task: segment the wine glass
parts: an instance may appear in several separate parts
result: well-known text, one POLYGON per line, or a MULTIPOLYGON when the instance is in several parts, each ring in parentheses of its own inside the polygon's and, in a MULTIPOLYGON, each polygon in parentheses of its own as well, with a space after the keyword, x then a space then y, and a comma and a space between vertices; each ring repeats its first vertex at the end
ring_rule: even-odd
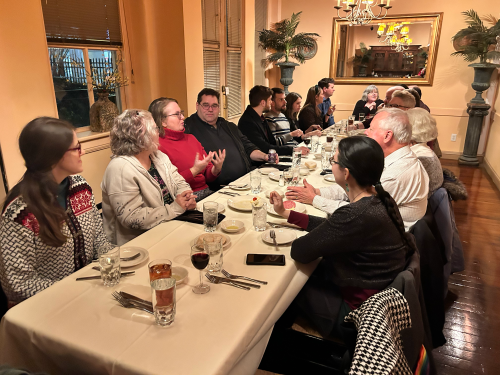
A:
POLYGON ((203 283, 202 272, 207 266, 209 262, 210 256, 208 252, 203 248, 201 249, 194 245, 191 248, 191 254, 190 252, 191 261, 194 267, 200 270, 200 284, 196 286, 192 289, 194 293, 199 294, 204 294, 210 291, 210 286, 203 283))

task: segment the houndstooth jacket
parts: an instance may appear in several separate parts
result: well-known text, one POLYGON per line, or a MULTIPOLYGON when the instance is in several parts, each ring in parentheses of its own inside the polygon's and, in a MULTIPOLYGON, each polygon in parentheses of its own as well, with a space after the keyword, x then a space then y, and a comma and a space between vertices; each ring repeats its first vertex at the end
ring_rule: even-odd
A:
POLYGON ((412 373, 407 360, 403 352, 401 340, 399 332, 406 328, 411 327, 411 322, 409 306, 407 301, 397 289, 390 287, 368 298, 359 308, 350 312, 345 318, 345 322, 354 322, 358 333, 355 350, 350 370, 348 375, 375 374, 384 374, 411 375, 412 373))
POLYGON ((17 197, 7 205, 2 215, 2 221, 0 225, 0 280, 2 287, 10 302, 17 303, 37 293, 88 264, 96 257, 98 247, 107 242, 103 229, 101 217, 96 208, 91 188, 83 177, 76 175, 69 177, 69 183, 67 199, 67 210, 68 218, 66 222, 62 224, 62 233, 69 238, 62 247, 54 247, 44 244, 39 236, 39 225, 37 219, 29 210, 21 195, 17 197))

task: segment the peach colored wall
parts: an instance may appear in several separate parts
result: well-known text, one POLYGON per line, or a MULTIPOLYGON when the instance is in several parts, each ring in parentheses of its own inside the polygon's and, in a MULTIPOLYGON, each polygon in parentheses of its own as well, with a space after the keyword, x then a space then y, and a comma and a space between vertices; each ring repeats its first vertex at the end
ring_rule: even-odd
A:
POLYGON ((48 54, 41 4, 40 0, 13 1, 7 0, 0 0, 0 49, 1 53, 0 62, 0 105, 2 116, 0 124, 0 139, 9 185, 12 189, 25 172, 24 161, 18 149, 18 137, 23 127, 34 118, 41 116, 57 116, 57 111, 48 54))
POLYGON ((490 127, 490 131, 486 148, 485 155, 485 163, 487 163, 493 173, 493 177, 494 181, 496 177, 497 186, 500 181, 500 115, 500 95, 497 95, 496 101, 493 105, 492 111, 494 112, 493 120, 490 127))
MULTIPOLYGON (((438 123, 439 139, 442 150, 449 154, 459 154, 463 149, 468 117, 466 113, 466 103, 475 95, 470 85, 473 80, 473 69, 468 67, 466 61, 449 55, 454 51, 450 39, 461 28, 466 26, 461 12, 473 7, 480 15, 487 14, 498 8, 496 0, 487 0, 472 4, 468 0, 446 1, 422 0, 417 2, 403 1, 390 2, 393 7, 390 11, 390 15, 413 14, 425 12, 444 12, 433 86, 422 86, 423 100, 430 108, 438 123), (450 142, 451 134, 457 134, 457 142, 450 142)), ((303 11, 298 31, 318 32, 321 36, 318 42, 318 52, 316 56, 305 64, 296 68, 294 76, 294 82, 289 90, 305 94, 310 86, 314 85, 319 79, 329 76, 333 22, 333 18, 337 16, 331 0, 318 0, 314 2, 314 6, 305 6, 304 0, 288 0, 282 2, 281 18, 289 17, 294 12, 303 11)), ((336 85, 336 91, 331 100, 337 104, 336 118, 344 117, 351 113, 355 103, 360 98, 365 85, 336 85)), ((379 89, 382 94, 386 91, 388 85, 379 85, 379 89)), ((271 86, 276 82, 270 82, 271 86)))

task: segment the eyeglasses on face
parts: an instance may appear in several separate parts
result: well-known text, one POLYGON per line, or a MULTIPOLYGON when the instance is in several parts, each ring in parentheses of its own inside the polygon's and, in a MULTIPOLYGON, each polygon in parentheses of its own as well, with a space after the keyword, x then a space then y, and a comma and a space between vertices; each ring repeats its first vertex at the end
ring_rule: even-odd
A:
POLYGON ((180 119, 184 118, 185 117, 184 112, 182 109, 180 112, 173 113, 173 114, 166 115, 163 117, 175 116, 179 118, 180 119))
POLYGON ((73 151, 78 150, 79 154, 81 154, 81 150, 82 150, 80 142, 79 141, 77 147, 71 148, 70 148, 66 151, 73 151))
POLYGON ((329 161, 330 161, 330 164, 335 164, 340 166, 340 163, 334 160, 334 157, 332 156, 329 161))
POLYGON ((219 109, 219 104, 213 104, 211 105, 207 103, 202 103, 201 106, 204 110, 209 110, 210 108, 215 111, 219 109))
POLYGON ((402 108, 406 109, 410 109, 410 107, 398 105, 399 104, 387 104, 387 107, 390 108, 395 108, 402 109, 402 108))

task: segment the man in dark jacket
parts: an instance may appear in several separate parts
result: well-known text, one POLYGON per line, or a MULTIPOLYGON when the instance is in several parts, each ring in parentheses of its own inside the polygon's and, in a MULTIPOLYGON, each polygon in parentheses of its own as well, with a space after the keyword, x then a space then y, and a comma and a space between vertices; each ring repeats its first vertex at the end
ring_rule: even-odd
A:
MULTIPOLYGON (((278 155, 292 155, 293 151, 293 146, 287 145, 278 146, 276 141, 268 124, 262 113, 267 112, 271 109, 272 93, 271 89, 265 86, 257 85, 250 90, 249 97, 250 103, 241 117, 238 124, 239 130, 254 144, 261 150, 266 153, 271 149, 275 149, 278 155)), ((310 150, 306 147, 301 147, 303 154, 307 154, 310 150)))
POLYGON ((243 135, 235 124, 227 121, 218 115, 220 109, 219 102, 220 94, 216 91, 212 89, 204 88, 198 95, 196 106, 197 112, 185 119, 185 132, 189 134, 193 134, 202 145, 206 152, 225 149, 227 161, 223 167, 219 176, 215 181, 209 184, 210 189, 216 191, 223 185, 229 184, 235 180, 249 172, 252 168, 252 161, 264 162, 268 160, 268 154, 260 151, 258 147, 249 141, 247 137, 243 135))

